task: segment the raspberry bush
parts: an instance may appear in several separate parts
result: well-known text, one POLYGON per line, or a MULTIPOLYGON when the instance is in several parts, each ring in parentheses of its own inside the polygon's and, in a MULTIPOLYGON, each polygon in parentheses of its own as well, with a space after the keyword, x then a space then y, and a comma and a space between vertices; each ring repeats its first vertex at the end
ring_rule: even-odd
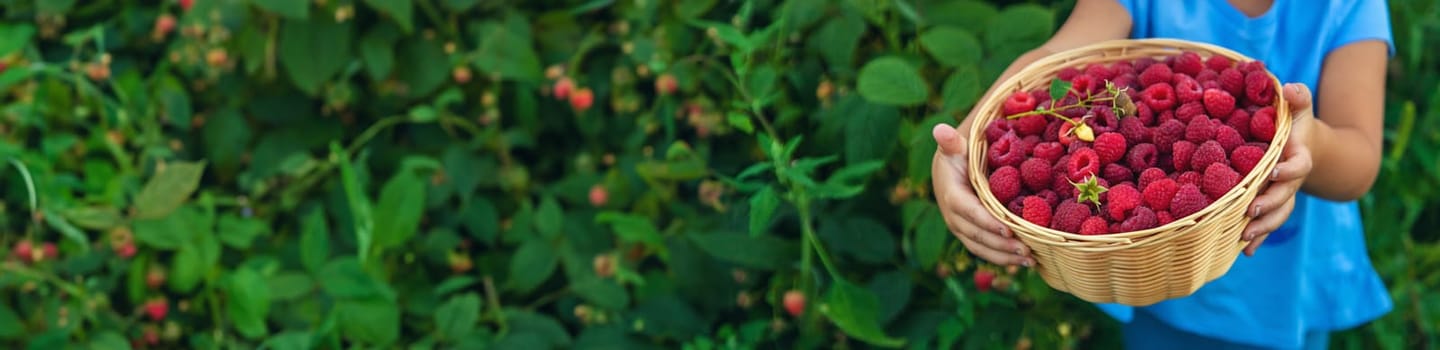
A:
MULTIPOLYGON (((0 289, 0 348, 274 348, 873 348, 1116 348, 1117 326, 1088 304, 1051 290, 1030 271, 972 261, 947 232, 928 189, 933 123, 955 123, 1013 58, 1046 39, 1071 1, 782 1, 168 0, 145 2, 0 0, 0 289)), ((1127 212, 1126 226, 1174 220, 1176 197, 1203 197, 1227 178, 1193 166, 1174 179, 1159 170, 1175 163, 1172 144, 1191 142, 1190 164, 1219 148, 1239 175, 1259 158, 1274 126, 1273 114, 1237 108, 1223 118, 1222 90, 1242 105, 1251 95, 1247 65, 1186 59, 1182 64, 1078 68, 1066 75, 1089 92, 1163 80, 1149 101, 1136 97, 1134 115, 1078 110, 1059 113, 1087 123, 1080 129, 1037 116, 985 130, 1010 148, 992 155, 1023 175, 1013 179, 1016 212, 1078 231, 1127 212), (1081 179, 1106 188, 1085 195, 1125 203, 1112 210, 1074 201, 1081 179)), ((1434 346, 1435 281, 1423 277, 1436 267, 1435 202, 1434 150, 1436 58, 1420 54, 1437 43, 1434 3, 1392 0, 1399 53, 1392 67, 1385 173, 1364 207, 1377 260, 1404 306, 1376 324, 1336 337, 1357 348, 1434 346)), ((1046 93, 1017 97, 1007 108, 1028 112, 1052 99, 1046 93)))

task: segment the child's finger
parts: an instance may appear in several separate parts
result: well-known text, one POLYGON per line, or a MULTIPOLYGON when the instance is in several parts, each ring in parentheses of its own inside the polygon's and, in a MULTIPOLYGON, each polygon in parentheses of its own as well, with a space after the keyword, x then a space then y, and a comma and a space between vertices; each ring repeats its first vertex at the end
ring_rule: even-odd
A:
POLYGON ((1249 242, 1243 251, 1248 256, 1253 256, 1258 248, 1262 245, 1264 241, 1268 236, 1268 234, 1260 236, 1259 237, 1249 242))
POLYGON ((962 242, 970 252, 992 263, 1007 266, 1016 265, 1029 266, 1033 266, 1033 260, 1017 255, 1012 252, 1006 252, 994 249, 979 243, 964 235, 957 235, 962 242))
POLYGON ((1290 106, 1291 110, 1299 115, 1299 113, 1310 109, 1312 105, 1312 99, 1310 90, 1305 84, 1299 83, 1290 83, 1284 85, 1282 89, 1283 96, 1290 106))
POLYGON ((1258 203, 1263 210, 1263 214, 1251 221, 1242 234, 1241 239, 1245 241, 1252 241, 1278 229, 1288 218, 1294 206, 1293 194, 1290 200, 1281 201, 1271 205, 1279 206, 1272 209, 1264 209, 1265 203, 1258 203))
POLYGON ((1293 147, 1287 147, 1287 155, 1284 161, 1277 163, 1269 177, 1269 181, 1288 181, 1303 178, 1309 174, 1313 167, 1313 161, 1309 154, 1308 149, 1298 146, 1293 147))
POLYGON ((960 134, 958 130, 951 126, 943 123, 935 125, 932 131, 932 135, 943 153, 948 156, 966 155, 966 143, 966 139, 960 134))

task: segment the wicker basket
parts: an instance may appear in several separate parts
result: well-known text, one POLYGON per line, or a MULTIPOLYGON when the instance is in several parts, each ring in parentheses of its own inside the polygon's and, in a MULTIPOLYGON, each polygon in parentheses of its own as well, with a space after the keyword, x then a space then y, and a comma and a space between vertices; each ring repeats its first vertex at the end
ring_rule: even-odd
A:
POLYGON ((1260 190, 1277 161, 1289 134, 1292 119, 1282 95, 1281 84, 1276 80, 1276 136, 1260 162, 1236 187, 1201 211, 1159 227, 1141 231, 1092 236, 1067 233, 1033 224, 1012 213, 988 191, 984 129, 991 120, 1002 117, 1000 110, 1005 98, 1012 92, 1046 87, 1062 68, 1148 57, 1162 57, 1176 54, 1182 49, 1199 53, 1203 57, 1222 55, 1238 62, 1254 60, 1227 49, 1208 44, 1166 39, 1140 39, 1107 41, 1054 54, 1032 64, 1000 84, 996 92, 980 104, 969 137, 969 156, 970 180, 986 209, 1000 220, 1030 248, 1037 263, 1035 267, 1050 286, 1091 302, 1143 306, 1192 294, 1202 286, 1227 272, 1245 245, 1240 239, 1242 230, 1249 222, 1249 204, 1260 190))

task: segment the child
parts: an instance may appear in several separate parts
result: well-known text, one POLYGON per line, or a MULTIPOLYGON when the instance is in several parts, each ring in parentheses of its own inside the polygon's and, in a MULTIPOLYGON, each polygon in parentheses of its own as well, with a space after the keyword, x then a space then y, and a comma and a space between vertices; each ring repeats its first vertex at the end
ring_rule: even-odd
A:
MULTIPOLYGON (((1017 58, 997 82, 1048 54, 1111 39, 1165 37, 1217 44, 1262 61, 1285 85, 1283 90, 1295 118, 1288 144, 1267 185, 1248 208, 1254 219, 1238 238, 1249 243, 1230 271, 1190 296, 1139 308, 1117 305, 1099 305, 1103 310, 1125 323, 1125 342, 1129 348, 1202 349, 1257 348, 1327 348, 1329 332, 1357 326, 1377 318, 1391 310, 1393 301, 1368 260, 1356 199, 1368 191, 1378 172, 1381 153, 1386 62, 1393 51, 1386 3, 1382 0, 1192 0, 1079 0, 1067 21, 1045 44, 1017 58), (1314 105, 1309 87, 1314 87, 1314 105)), ((1029 250, 980 205, 968 183, 965 165, 968 150, 964 139, 974 118, 968 118, 957 128, 937 124, 933 135, 939 144, 932 170, 936 197, 950 229, 972 253, 995 264, 1033 266, 1029 250)))

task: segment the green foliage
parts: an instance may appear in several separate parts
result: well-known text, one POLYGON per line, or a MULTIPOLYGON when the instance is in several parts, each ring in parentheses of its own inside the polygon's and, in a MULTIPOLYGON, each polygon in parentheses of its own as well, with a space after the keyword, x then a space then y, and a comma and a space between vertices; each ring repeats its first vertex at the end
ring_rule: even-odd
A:
MULTIPOLYGON (((1116 325, 1089 304, 1050 289, 1031 271, 1007 271, 970 260, 950 234, 928 189, 934 123, 955 123, 1013 59, 1051 35, 1071 1, 898 0, 894 1, 578 1, 374 0, 352 1, 198 0, 187 10, 175 2, 0 1, 0 159, 0 240, 8 258, 0 264, 0 346, 7 348, 468 348, 1009 348, 1024 342, 1036 348, 1117 347, 1116 325), (58 245, 59 254, 31 264, 13 259, 8 250, 22 240, 58 245), (970 278, 978 269, 997 269, 996 290, 979 292, 970 278), (803 313, 793 317, 783 307, 786 291, 806 295, 803 313), (169 307, 163 319, 150 319, 141 306, 158 300, 169 307)), ((1397 310, 1379 322, 1336 336, 1337 344, 1354 348, 1421 348, 1439 344, 1440 286, 1440 236, 1424 228, 1439 226, 1440 138, 1437 58, 1419 54, 1440 43, 1440 6, 1422 1, 1391 1, 1398 45, 1387 102, 1386 155, 1380 180, 1363 204, 1373 257, 1395 294, 1397 310)))

